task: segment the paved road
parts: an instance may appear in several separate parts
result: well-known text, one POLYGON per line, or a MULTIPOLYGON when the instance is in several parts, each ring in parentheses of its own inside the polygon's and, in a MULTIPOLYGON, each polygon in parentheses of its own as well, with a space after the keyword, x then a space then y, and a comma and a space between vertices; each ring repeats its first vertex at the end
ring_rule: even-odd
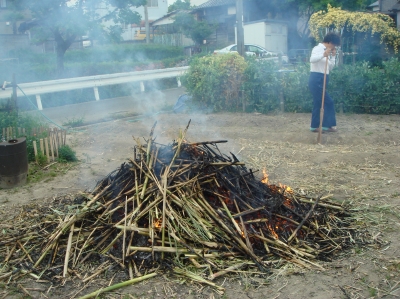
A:
POLYGON ((135 94, 129 97, 125 97, 101 100, 65 106, 47 108, 41 111, 36 111, 32 113, 48 119, 58 125, 61 125, 70 122, 81 120, 85 123, 92 123, 120 117, 151 113, 155 113, 160 111, 171 110, 173 106, 176 102, 180 95, 184 94, 185 90, 182 88, 174 88, 166 90, 147 92, 135 94))

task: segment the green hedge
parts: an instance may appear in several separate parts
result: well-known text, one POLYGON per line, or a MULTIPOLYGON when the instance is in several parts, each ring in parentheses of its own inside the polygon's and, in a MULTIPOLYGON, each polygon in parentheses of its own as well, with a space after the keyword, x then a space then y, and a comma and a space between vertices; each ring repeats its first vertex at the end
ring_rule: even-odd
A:
MULTIPOLYGON (((281 99, 284 99, 286 112, 311 112, 312 106, 312 100, 308 87, 309 67, 308 63, 297 65, 295 71, 278 71, 277 63, 254 59, 246 59, 246 66, 242 73, 236 75, 241 80, 234 84, 240 84, 241 92, 236 99, 229 99, 230 102, 244 103, 240 105, 230 105, 225 111, 243 111, 252 112, 256 111, 264 113, 279 111, 281 99)), ((400 113, 400 62, 396 57, 383 62, 381 67, 372 67, 370 63, 362 62, 351 65, 343 65, 334 69, 331 73, 328 91, 334 99, 337 111, 342 104, 344 112, 355 113, 366 113, 381 114, 400 113)), ((226 72, 218 75, 219 67, 213 60, 220 59, 214 55, 207 58, 201 58, 191 61, 190 69, 184 81, 189 94, 193 97, 194 103, 208 105, 212 98, 214 111, 220 111, 226 101, 223 88, 226 80, 226 72), (193 70, 204 70, 203 72, 193 72, 193 70), (192 80, 202 83, 193 84, 192 80)))

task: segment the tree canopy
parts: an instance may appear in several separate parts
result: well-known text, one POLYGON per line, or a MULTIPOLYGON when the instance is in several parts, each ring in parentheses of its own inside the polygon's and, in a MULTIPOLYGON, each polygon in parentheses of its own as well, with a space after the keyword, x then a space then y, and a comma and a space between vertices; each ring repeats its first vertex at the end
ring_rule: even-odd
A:
POLYGON ((205 21, 197 21, 192 14, 185 13, 181 12, 176 15, 174 24, 185 36, 190 37, 197 45, 202 44, 205 39, 212 33, 216 26, 210 24, 205 21))
POLYGON ((392 47, 395 53, 398 53, 400 45, 400 33, 396 28, 393 19, 389 16, 384 14, 378 13, 352 12, 333 7, 328 4, 328 9, 317 12, 312 15, 309 22, 311 34, 317 39, 321 39, 322 35, 322 29, 329 28, 341 32, 344 30, 374 35, 375 34, 380 34, 381 43, 384 43, 392 47))
POLYGON ((177 10, 186 10, 191 9, 191 7, 190 0, 176 0, 174 3, 168 6, 168 12, 171 12, 177 10))
POLYGON ((123 31, 122 26, 124 24, 139 23, 141 18, 139 14, 130 9, 147 4, 147 0, 42 0, 38 1, 24 0, 8 0, 16 7, 29 11, 33 18, 31 21, 25 22, 20 25, 19 31, 23 32, 30 30, 35 40, 39 43, 48 40, 54 40, 56 44, 57 60, 57 68, 61 74, 63 69, 64 54, 74 41, 79 40, 85 35, 89 35, 98 39, 102 38, 114 40, 118 40, 123 31))

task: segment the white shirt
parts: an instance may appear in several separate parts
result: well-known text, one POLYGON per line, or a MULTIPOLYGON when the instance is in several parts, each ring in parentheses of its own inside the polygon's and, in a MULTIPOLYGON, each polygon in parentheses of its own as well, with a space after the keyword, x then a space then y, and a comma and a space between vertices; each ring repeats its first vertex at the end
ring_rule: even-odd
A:
MULTIPOLYGON (((326 58, 324 55, 326 48, 322 43, 319 43, 318 45, 313 48, 310 59, 310 68, 311 72, 315 72, 324 73, 325 69, 326 58)), ((335 65, 336 60, 336 56, 333 56, 329 57, 328 62, 327 74, 329 74, 329 71, 332 70, 335 65)))

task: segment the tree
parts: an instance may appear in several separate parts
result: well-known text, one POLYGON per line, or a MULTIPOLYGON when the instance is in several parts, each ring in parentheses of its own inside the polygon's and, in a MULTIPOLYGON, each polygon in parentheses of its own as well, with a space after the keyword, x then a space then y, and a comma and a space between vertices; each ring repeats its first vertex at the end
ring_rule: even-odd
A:
POLYGON ((396 54, 398 52, 400 45, 400 33, 396 28, 393 19, 387 15, 379 13, 352 12, 333 7, 329 5, 327 11, 320 11, 313 14, 310 19, 310 30, 312 35, 316 38, 321 38, 321 29, 329 28, 329 29, 337 31, 341 33, 345 30, 354 33, 358 32, 372 35, 379 34, 381 43, 385 43, 387 46, 391 46, 396 54))
POLYGON ((74 41, 81 40, 83 35, 89 35, 96 38, 107 38, 115 41, 120 39, 123 24, 139 23, 141 18, 139 14, 130 9, 147 4, 147 0, 42 0, 38 1, 24 0, 9 0, 20 7, 30 11, 34 19, 29 22, 25 22, 20 25, 19 31, 24 32, 30 29, 34 37, 38 43, 51 39, 55 41, 56 45, 57 63, 57 68, 59 76, 63 73, 64 67, 64 54, 74 41))
POLYGON ((177 10, 187 10, 191 9, 191 7, 190 0, 176 0, 173 4, 168 6, 168 12, 171 12, 177 10))
POLYGON ((206 38, 212 33, 216 26, 215 26, 204 21, 196 21, 193 15, 186 13, 178 13, 175 18, 174 25, 186 36, 191 38, 197 45, 201 45, 206 38))

